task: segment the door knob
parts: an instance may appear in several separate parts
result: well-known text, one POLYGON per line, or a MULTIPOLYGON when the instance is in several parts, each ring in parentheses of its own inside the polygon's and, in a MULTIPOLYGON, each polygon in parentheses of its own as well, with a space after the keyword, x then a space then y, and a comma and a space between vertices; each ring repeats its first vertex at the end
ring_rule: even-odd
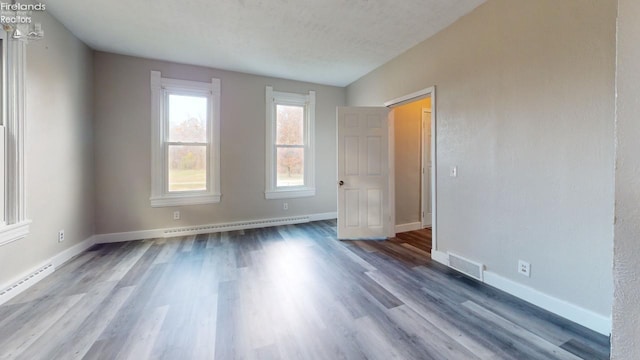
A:
POLYGON ((339 186, 343 186, 344 185, 344 181, 341 180, 338 182, 339 186))

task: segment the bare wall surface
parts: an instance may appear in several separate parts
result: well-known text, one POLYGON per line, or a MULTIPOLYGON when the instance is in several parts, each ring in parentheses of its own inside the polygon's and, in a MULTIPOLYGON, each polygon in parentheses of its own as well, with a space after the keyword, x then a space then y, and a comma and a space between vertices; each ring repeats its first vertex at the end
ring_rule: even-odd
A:
POLYGON ((422 108, 430 108, 430 97, 394 108, 395 175, 396 219, 396 225, 420 222, 421 192, 421 136, 422 108))
POLYGON ((46 35, 43 40, 29 42, 27 47, 26 118, 26 167, 27 215, 32 221, 29 236, 0 248, 0 284, 4 284, 70 247, 92 236, 94 232, 93 219, 94 187, 92 111, 93 76, 92 51, 77 39, 52 17, 43 12, 34 12, 34 21, 41 22, 46 35), (56 240, 60 229, 65 229, 65 241, 60 244, 56 240))
POLYGON ((336 212, 336 106, 345 105, 345 89, 178 64, 97 52, 94 57, 95 69, 95 145, 97 202, 96 207, 96 230, 98 234, 268 218, 331 212, 336 212), (161 71, 163 77, 209 82, 212 77, 221 78, 221 203, 194 206, 151 208, 149 202, 151 180, 150 175, 151 107, 149 78, 151 70, 161 71), (265 183, 265 88, 268 84, 278 91, 305 93, 316 90, 316 197, 281 200, 268 200, 264 199, 265 183), (181 221, 172 220, 173 210, 181 210, 181 221), (282 210, 285 200, 289 205, 289 210, 282 210))
POLYGON ((640 4, 637 0, 618 0, 617 65, 616 86, 617 94, 616 133, 615 212, 616 221, 614 243, 614 290, 612 346, 611 359, 640 359, 640 314, 639 310, 640 294, 640 158, 640 143, 639 139, 640 123, 638 116, 640 112, 640 65, 640 4))
POLYGON ((613 140, 616 0, 519 1, 490 0, 446 29, 347 87, 348 105, 377 105, 435 84, 437 93, 438 206, 437 211, 438 250, 454 252, 485 264, 488 271, 605 316, 610 316, 612 302, 613 190, 613 140), (516 272, 519 258, 531 262, 531 278, 526 278, 516 272), (448 177, 449 167, 458 166, 458 178, 448 177))

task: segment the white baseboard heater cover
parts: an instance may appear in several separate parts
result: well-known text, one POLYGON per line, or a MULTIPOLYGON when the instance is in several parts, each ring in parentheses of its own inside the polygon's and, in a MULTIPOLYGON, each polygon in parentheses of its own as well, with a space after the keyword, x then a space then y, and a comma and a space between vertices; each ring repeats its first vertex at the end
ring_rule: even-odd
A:
POLYGON ((4 289, 0 290, 0 305, 8 301, 30 287, 31 286, 50 274, 56 269, 51 263, 40 268, 4 289))
POLYGON ((185 233, 190 234, 209 232, 231 231, 236 230, 257 228, 273 226, 293 224, 309 222, 311 217, 307 216, 298 216, 296 217, 292 217, 272 219, 236 222, 198 226, 177 228, 164 230, 164 234, 169 235, 181 235, 185 233))

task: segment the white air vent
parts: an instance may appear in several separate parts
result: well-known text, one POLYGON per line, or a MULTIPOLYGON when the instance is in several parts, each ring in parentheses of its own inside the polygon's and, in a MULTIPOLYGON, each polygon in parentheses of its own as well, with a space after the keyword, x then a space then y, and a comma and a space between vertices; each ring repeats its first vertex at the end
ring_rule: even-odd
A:
POLYGON ((309 216, 299 216, 297 217, 292 217, 272 219, 262 220, 248 221, 217 224, 178 228, 165 230, 163 234, 180 235, 185 235, 198 234, 210 232, 232 231, 234 230, 249 229, 274 226, 293 224, 309 222, 310 220, 309 216))
POLYGON ((8 301, 30 287, 30 286, 39 281, 50 274, 54 272, 55 268, 51 263, 42 267, 30 274, 24 278, 16 282, 10 286, 0 291, 0 305, 8 301))
POLYGON ((458 255, 452 253, 448 253, 449 261, 449 266, 454 269, 462 273, 478 280, 483 281, 483 275, 484 265, 467 259, 458 255))

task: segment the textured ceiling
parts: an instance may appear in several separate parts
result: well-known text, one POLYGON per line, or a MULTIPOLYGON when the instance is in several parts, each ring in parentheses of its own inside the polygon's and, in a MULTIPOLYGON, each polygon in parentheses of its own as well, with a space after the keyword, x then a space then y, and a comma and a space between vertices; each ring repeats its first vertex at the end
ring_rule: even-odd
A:
POLYGON ((126 1, 88 0, 56 0, 47 2, 47 10, 83 41, 97 50, 243 72, 332 85, 345 86, 449 25, 485 1, 483 0, 181 0, 132 0, 126 1))

